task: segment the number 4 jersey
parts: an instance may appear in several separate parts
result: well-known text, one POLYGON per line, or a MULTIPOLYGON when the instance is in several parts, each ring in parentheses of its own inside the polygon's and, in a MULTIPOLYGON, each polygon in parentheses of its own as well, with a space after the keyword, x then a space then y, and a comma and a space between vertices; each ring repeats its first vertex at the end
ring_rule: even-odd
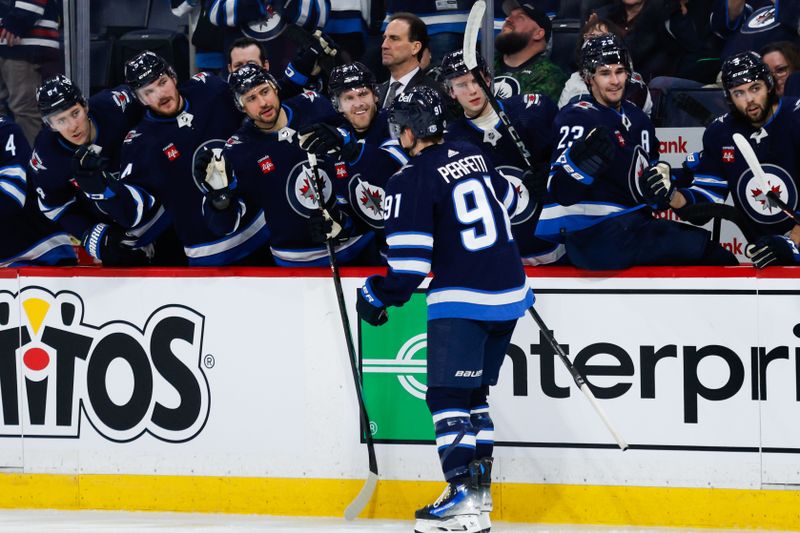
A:
POLYGON ((512 235, 508 213, 516 209, 517 194, 507 180, 498 174, 478 148, 470 144, 458 142, 445 142, 424 149, 388 181, 384 204, 389 268, 384 287, 385 305, 402 305, 430 272, 434 274, 427 294, 428 318, 462 318, 491 321, 511 320, 520 317, 533 302, 533 295, 527 284, 518 249, 512 235))

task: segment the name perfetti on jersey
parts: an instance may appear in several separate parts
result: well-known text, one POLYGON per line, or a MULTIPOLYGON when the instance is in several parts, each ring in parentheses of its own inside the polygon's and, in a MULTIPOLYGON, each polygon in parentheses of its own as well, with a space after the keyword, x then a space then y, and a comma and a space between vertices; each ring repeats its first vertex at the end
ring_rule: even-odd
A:
POLYGON ((436 168, 447 184, 451 182, 449 178, 456 180, 466 175, 477 172, 488 172, 488 167, 482 155, 473 155, 458 160, 452 161, 443 166, 436 168))

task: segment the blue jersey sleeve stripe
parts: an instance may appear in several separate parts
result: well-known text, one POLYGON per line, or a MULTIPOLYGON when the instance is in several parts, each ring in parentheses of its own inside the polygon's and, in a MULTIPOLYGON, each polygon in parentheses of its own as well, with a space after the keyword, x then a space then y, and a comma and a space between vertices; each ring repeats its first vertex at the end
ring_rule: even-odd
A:
POLYGON ((387 235, 386 240, 387 244, 390 248, 396 246, 411 246, 421 248, 433 249, 434 240, 432 234, 407 232, 400 232, 387 235))
POLYGON ((415 274, 427 276, 431 269, 431 264, 429 260, 419 258, 415 259, 390 259, 388 261, 389 266, 392 271, 398 273, 415 274))
POLYGON ((709 199, 711 202, 718 203, 723 202, 725 195, 716 194, 715 192, 710 190, 694 186, 689 188, 690 191, 698 193, 703 196, 709 199))
POLYGON ((447 288, 429 291, 427 298, 428 304, 435 304, 448 302, 469 303, 482 305, 499 306, 516 303, 525 300, 531 289, 525 284, 516 288, 504 291, 487 291, 465 288, 447 288))
POLYGON ((46 205, 39 199, 38 201, 40 209, 44 215, 51 220, 57 221, 63 213, 65 209, 76 201, 74 198, 59 207, 50 207, 46 205))
POLYGON ((693 184, 706 186, 721 187, 728 188, 727 180, 712 175, 708 175, 696 174, 693 180, 693 184))
POLYGON ((26 181, 26 171, 19 165, 12 165, 4 167, 0 167, 0 176, 4 176, 12 180, 20 182, 25 185, 26 181))
POLYGON ((20 207, 23 207, 25 203, 26 197, 25 191, 18 186, 18 185, 7 180, 0 180, 0 190, 18 203, 20 207))

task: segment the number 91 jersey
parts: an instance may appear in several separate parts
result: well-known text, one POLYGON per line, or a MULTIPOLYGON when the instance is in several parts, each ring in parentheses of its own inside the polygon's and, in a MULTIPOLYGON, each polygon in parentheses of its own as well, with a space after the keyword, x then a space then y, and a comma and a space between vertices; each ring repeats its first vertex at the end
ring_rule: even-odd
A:
POLYGON ((527 286, 518 248, 512 236, 508 213, 516 209, 517 194, 506 179, 499 175, 479 148, 467 143, 446 142, 424 149, 390 179, 387 186, 384 210, 389 269, 384 286, 385 305, 402 305, 431 270, 434 275, 428 291, 428 318, 462 318, 493 321, 511 320, 520 317, 533 302, 533 295, 527 286))

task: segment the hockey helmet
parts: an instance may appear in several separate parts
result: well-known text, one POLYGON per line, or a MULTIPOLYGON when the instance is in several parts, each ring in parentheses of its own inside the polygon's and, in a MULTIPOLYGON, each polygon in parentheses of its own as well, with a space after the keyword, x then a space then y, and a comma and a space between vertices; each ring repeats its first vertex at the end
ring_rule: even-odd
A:
POLYGON ((173 68, 165 59, 151 51, 144 51, 126 62, 124 68, 125 83, 135 92, 139 89, 155 81, 163 75, 166 74, 171 77, 177 79, 176 73, 173 68))
POLYGON ((41 116, 44 117, 66 110, 72 107, 76 104, 86 105, 86 101, 79 88, 66 76, 59 74, 44 81, 40 87, 36 90, 36 97, 41 116))
POLYGON ((765 81, 771 100, 775 98, 776 93, 775 80, 769 68, 763 61, 760 55, 752 51, 745 51, 732 56, 725 60, 721 67, 721 76, 723 88, 726 97, 729 102, 732 102, 730 92, 733 88, 746 83, 750 83, 759 80, 765 81))
POLYGON ((375 76, 366 66, 359 62, 354 62, 337 66, 332 71, 328 81, 329 92, 333 106, 338 110, 338 100, 340 95, 348 90, 365 87, 371 90, 373 94, 377 94, 377 84, 375 76))
POLYGON ((613 34, 605 34, 597 36, 591 37, 581 46, 579 66, 581 74, 585 79, 594 75, 597 68, 602 66, 619 64, 623 66, 630 76, 633 70, 629 52, 623 41, 617 36, 613 34))
POLYGON ((270 84, 277 93, 278 87, 277 81, 267 70, 260 66, 250 63, 243 65, 230 74, 228 80, 229 84, 236 107, 241 111, 245 111, 241 99, 244 95, 254 88, 264 84, 270 84))
MULTIPOLYGON (((456 50, 445 55, 441 64, 441 75, 443 80, 448 81, 452 79, 469 73, 470 71, 467 67, 464 61, 463 50, 456 50)), ((488 73, 487 65, 481 54, 476 54, 477 65, 484 74, 488 73)))
POLYGON ((389 117, 389 128, 393 138, 398 138, 404 128, 409 128, 416 137, 422 139, 444 133, 445 124, 444 109, 441 97, 435 89, 427 86, 416 86, 397 97, 390 108, 389 117))

